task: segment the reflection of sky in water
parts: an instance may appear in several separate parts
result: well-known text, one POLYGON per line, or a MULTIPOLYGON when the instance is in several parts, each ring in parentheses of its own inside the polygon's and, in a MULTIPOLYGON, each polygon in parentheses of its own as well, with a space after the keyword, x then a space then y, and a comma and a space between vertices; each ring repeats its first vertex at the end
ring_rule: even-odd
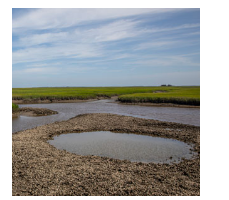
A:
POLYGON ((64 149, 70 152, 75 153, 79 155, 93 155, 118 159, 125 160, 123 159, 129 160, 135 162, 154 162, 156 163, 161 162, 166 163, 175 162, 179 162, 181 158, 185 158, 189 159, 193 156, 190 151, 191 146, 183 142, 177 140, 164 138, 147 136, 142 135, 119 133, 115 133, 107 131, 103 131, 99 132, 93 132, 75 133, 63 134, 59 136, 55 136, 54 140, 50 140, 49 143, 59 149, 64 149))
POLYGON ((58 121, 66 120, 80 114, 89 113, 109 113, 130 116, 138 117, 142 118, 159 120, 163 121, 176 122, 185 124, 189 124, 199 126, 200 124, 200 108, 187 108, 165 107, 151 107, 132 105, 125 105, 114 103, 109 103, 114 100, 99 100, 99 101, 76 103, 63 103, 41 104, 30 104, 20 105, 20 107, 25 107, 46 108, 60 112, 56 115, 35 117, 26 117, 22 116, 13 119, 12 126, 12 132, 14 132, 27 129, 46 124, 52 123, 58 121))

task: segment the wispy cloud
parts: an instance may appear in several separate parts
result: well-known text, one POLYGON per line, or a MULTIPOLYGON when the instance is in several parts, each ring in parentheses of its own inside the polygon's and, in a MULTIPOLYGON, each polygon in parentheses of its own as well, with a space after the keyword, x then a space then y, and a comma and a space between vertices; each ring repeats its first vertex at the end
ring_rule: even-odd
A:
POLYGON ((56 45, 49 47, 34 47, 23 49, 18 50, 12 53, 13 60, 13 64, 20 63, 44 61, 56 59, 67 58, 79 58, 96 57, 100 55, 100 48, 101 47, 84 44, 66 44, 62 45, 56 45))
POLYGON ((185 24, 178 26, 174 26, 166 28, 154 28, 150 31, 153 33, 161 32, 165 32, 166 30, 166 32, 171 31, 179 30, 183 29, 196 28, 200 26, 199 23, 194 23, 196 24, 185 24))
POLYGON ((125 20, 116 20, 116 21, 102 25, 95 27, 97 28, 92 28, 86 29, 76 28, 67 32, 63 32, 53 33, 53 32, 38 34, 28 34, 30 35, 20 37, 19 40, 14 43, 14 47, 27 46, 25 47, 33 46, 41 44, 50 43, 58 44, 62 43, 66 44, 67 43, 73 43, 80 44, 85 43, 89 44, 103 42, 114 41, 128 38, 135 37, 144 32, 137 28, 139 21, 125 20))
POLYGON ((87 30, 74 29, 68 32, 51 33, 37 34, 33 34, 26 36, 21 37, 18 41, 14 42, 13 47, 24 47, 13 52, 13 63, 31 62, 42 61, 53 59, 61 58, 65 57, 66 58, 99 57, 104 55, 106 52, 102 47, 104 46, 102 42, 116 41, 128 38, 135 37, 140 34, 136 27, 139 22, 128 20, 119 20, 114 22, 94 28, 86 29, 87 30))
MULTIPOLYGON (((80 29, 75 29, 69 32, 49 33, 29 35, 25 37, 21 37, 18 41, 14 43, 14 47, 27 47, 25 50, 24 48, 13 52, 13 63, 30 62, 34 62, 43 60, 47 60, 65 57, 71 58, 75 58, 104 56, 106 52, 103 47, 103 45, 99 43, 121 40, 141 36, 141 37, 145 34, 172 30, 176 30, 194 27, 199 26, 196 24, 187 24, 170 28, 164 28, 152 29, 146 28, 142 29, 138 27, 141 22, 140 21, 124 20, 117 20, 117 21, 100 26, 96 28, 88 29, 80 31, 80 29), (53 44, 50 46, 36 46, 42 44, 53 44)), ((166 39, 161 41, 147 42, 139 44, 133 50, 141 50, 151 48, 167 47, 175 44, 180 43, 184 44, 184 42, 179 40, 173 40, 167 41, 166 39)), ((119 55, 118 57, 124 57, 119 55)))
POLYGON ((191 66, 198 70, 199 64, 199 32, 200 26, 198 18, 193 18, 193 14, 199 14, 199 9, 152 9, 147 9, 33 9, 29 10, 22 15, 14 15, 12 28, 13 34, 13 48, 12 52, 13 74, 20 74, 20 76, 31 74, 39 76, 46 74, 65 74, 70 76, 81 73, 84 74, 92 72, 97 76, 104 80, 103 76, 111 76, 115 73, 124 73, 127 77, 130 73, 152 73, 157 67, 157 71, 169 69, 178 70, 188 70, 191 66), (140 68, 144 68, 145 72, 140 68))
POLYGON ((37 34, 33 34, 22 37, 20 37, 18 41, 13 44, 15 48, 16 47, 27 47, 34 46, 47 43, 57 43, 59 41, 63 42, 68 39, 69 33, 67 32, 60 32, 58 33, 51 33, 37 34))
POLYGON ((139 23, 138 21, 124 20, 119 20, 101 27, 93 29, 91 29, 86 33, 86 37, 92 38, 97 42, 112 41, 119 40, 132 37, 139 35, 139 31, 136 28, 139 23))
POLYGON ((180 38, 182 39, 178 39, 168 40, 166 37, 165 39, 161 41, 162 40, 156 40, 152 42, 147 42, 138 44, 133 50, 138 51, 144 50, 147 49, 153 49, 158 50, 163 49, 161 50, 168 49, 172 49, 186 46, 190 46, 199 44, 199 40, 197 39, 187 40, 180 38))
POLYGON ((22 75, 29 74, 33 75, 44 74, 56 74, 61 70, 57 67, 34 67, 32 68, 27 68, 20 70, 15 70, 13 71, 13 75, 22 75))
POLYGON ((127 17, 151 13, 154 14, 165 13, 169 13, 178 11, 182 11, 182 9, 152 9, 148 8, 140 9, 142 8, 122 9, 117 9, 113 8, 105 9, 64 9, 54 8, 52 9, 42 9, 34 10, 30 12, 26 15, 19 17, 13 21, 13 30, 20 29, 25 29, 23 30, 32 29, 43 29, 64 28, 73 26, 83 23, 81 22, 93 21, 104 20, 118 18, 127 17))
POLYGON ((134 50, 142 50, 152 48, 156 48, 167 47, 171 46, 180 42, 181 41, 156 41, 154 42, 149 42, 138 44, 134 50))

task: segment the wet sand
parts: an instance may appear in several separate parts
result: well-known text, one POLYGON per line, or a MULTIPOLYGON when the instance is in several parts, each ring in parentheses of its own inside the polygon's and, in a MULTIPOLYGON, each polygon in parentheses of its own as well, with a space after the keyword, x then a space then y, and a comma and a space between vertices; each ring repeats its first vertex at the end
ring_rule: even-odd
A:
POLYGON ((112 114, 82 114, 63 122, 57 122, 27 130, 18 132, 12 135, 12 192, 13 196, 18 195, 83 195, 107 195, 111 196, 116 195, 139 195, 143 196, 148 195, 162 195, 166 196, 171 195, 200 195, 200 128, 195 126, 137 118, 112 114), (175 139, 188 143, 194 144, 194 151, 197 152, 197 156, 191 160, 184 160, 180 163, 168 164, 140 163, 95 156, 82 156, 70 153, 63 150, 58 150, 47 142, 55 136, 64 133, 85 132, 88 131, 111 131, 140 134, 175 139))

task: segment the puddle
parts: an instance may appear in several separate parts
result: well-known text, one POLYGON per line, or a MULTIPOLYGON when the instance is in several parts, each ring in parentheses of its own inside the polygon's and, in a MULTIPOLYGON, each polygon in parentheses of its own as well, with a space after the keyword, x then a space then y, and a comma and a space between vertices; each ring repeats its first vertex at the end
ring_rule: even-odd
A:
POLYGON ((55 136, 53 139, 48 141, 49 143, 59 149, 63 150, 80 155, 94 155, 104 157, 108 157, 123 160, 128 160, 132 162, 141 162, 148 163, 152 162, 157 163, 163 163, 180 162, 182 158, 191 159, 194 154, 191 150, 192 148, 191 146, 183 142, 177 140, 164 138, 133 134, 121 133, 116 133, 108 131, 101 131, 99 132, 91 132, 75 133, 63 134, 59 136, 55 136))

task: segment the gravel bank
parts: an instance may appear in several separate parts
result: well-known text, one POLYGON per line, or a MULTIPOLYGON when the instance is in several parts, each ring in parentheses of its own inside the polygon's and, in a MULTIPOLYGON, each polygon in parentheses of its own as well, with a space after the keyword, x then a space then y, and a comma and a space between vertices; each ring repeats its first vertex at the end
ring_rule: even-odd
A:
POLYGON ((12 137, 12 195, 75 195, 115 195, 162 195, 166 196, 171 195, 200 195, 200 128, 195 126, 164 122, 110 114, 84 114, 68 120, 69 121, 58 122, 15 133, 12 137), (59 150, 52 146, 47 141, 54 136, 59 134, 80 131, 110 131, 141 134, 175 139, 194 144, 194 150, 198 154, 193 160, 184 160, 177 164, 133 163, 129 161, 125 161, 95 156, 82 156, 59 150))

